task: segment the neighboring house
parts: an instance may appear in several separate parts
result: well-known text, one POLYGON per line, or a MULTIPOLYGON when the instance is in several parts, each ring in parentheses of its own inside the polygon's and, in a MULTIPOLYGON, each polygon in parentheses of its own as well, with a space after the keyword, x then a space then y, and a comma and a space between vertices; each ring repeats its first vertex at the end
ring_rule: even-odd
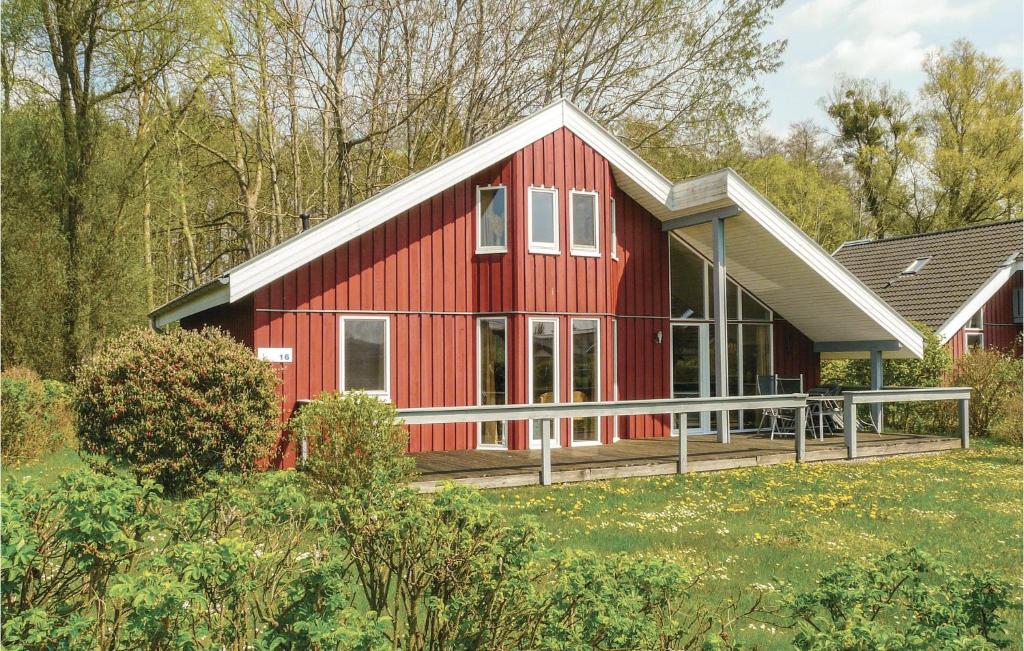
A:
POLYGON ((1022 220, 992 223, 948 231, 870 241, 845 242, 833 256, 890 305, 908 319, 920 322, 932 329, 955 358, 976 347, 1019 353, 1023 319, 1022 304, 1022 220))
MULTIPOLYGON (((284 419, 302 402, 326 390, 362 389, 405 407, 623 400, 756 393, 758 374, 803 375, 807 388, 818 382, 820 351, 834 355, 884 349, 887 356, 921 357, 922 336, 731 170, 673 184, 572 104, 562 100, 263 253, 151 313, 154 328, 178 321, 186 328, 220 325, 279 368, 284 419)), ((539 445, 540 422, 411 426, 409 447, 412 452, 486 447, 520 449, 539 445)), ((669 416, 619 416, 555 422, 555 446, 597 445, 618 439, 670 436, 669 416)), ((751 429, 758 415, 750 411, 719 420, 715 414, 692 414, 689 431, 714 431, 727 442, 730 428, 751 429)), ((278 463, 294 463, 294 443, 283 440, 278 463)))

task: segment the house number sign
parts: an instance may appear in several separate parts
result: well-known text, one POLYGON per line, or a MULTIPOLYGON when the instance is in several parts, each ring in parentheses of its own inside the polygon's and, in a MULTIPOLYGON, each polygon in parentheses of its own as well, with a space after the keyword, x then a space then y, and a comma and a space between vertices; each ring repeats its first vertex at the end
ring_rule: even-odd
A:
POLYGON ((258 359, 277 363, 291 363, 293 360, 292 348, 258 348, 257 353, 258 359))

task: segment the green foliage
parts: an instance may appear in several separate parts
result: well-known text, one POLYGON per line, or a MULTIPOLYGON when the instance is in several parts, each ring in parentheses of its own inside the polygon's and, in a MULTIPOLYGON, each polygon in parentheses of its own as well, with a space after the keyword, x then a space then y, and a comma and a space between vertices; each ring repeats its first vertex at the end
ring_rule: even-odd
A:
POLYGON ((2 460, 4 464, 17 464, 35 460, 68 444, 73 440, 74 421, 65 384, 54 380, 43 380, 31 370, 22 368, 12 368, 4 371, 0 377, 0 429, 2 433, 2 460))
POLYGON ((914 548, 889 553, 878 559, 846 562, 820 576, 813 590, 790 596, 788 606, 799 627, 795 642, 798 648, 819 651, 873 649, 996 649, 1004 642, 1005 622, 1002 613, 1015 606, 1012 585, 990 573, 953 573, 947 565, 914 548))
POLYGON ((362 392, 347 392, 343 395, 326 391, 315 400, 301 407, 289 422, 289 428, 301 439, 305 439, 309 446, 309 458, 302 467, 315 482, 330 494, 356 489, 372 490, 376 486, 384 487, 408 480, 416 465, 407 453, 408 433, 397 421, 394 406, 362 392))
POLYGON ((1021 440, 1020 417, 1022 406, 1022 359, 1013 355, 1005 355, 997 351, 985 350, 975 350, 957 360, 949 375, 948 384, 952 386, 968 386, 973 388, 969 410, 971 435, 986 437, 998 434, 1000 439, 1019 444, 1021 440))
POLYGON ((169 334, 157 334, 148 330, 132 330, 111 341, 76 372, 75 397, 79 437, 85 449, 129 466, 138 477, 154 479, 172 494, 197 490, 205 474, 213 470, 250 471, 268 452, 277 435, 279 414, 275 390, 277 379, 270 364, 257 360, 251 351, 217 329, 198 331, 177 330, 169 334))

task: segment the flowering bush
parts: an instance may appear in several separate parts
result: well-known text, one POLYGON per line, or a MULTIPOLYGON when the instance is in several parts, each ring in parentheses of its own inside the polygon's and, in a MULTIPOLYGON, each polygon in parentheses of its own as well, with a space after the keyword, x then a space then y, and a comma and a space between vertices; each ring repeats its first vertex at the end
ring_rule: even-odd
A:
POLYGON ((1021 419, 1022 367, 1021 360, 995 351, 977 350, 958 359, 954 365, 948 381, 950 386, 968 386, 973 388, 969 410, 971 435, 983 437, 1001 434, 1000 438, 1020 445, 1021 435, 1020 423, 1021 419))
POLYGON ((211 470, 247 471, 268 454, 278 432, 279 414, 275 389, 277 379, 270 364, 257 360, 251 351, 217 329, 197 331, 180 330, 164 335, 145 330, 130 331, 115 339, 77 370, 75 403, 80 441, 87 451, 102 454, 119 463, 127 464, 139 478, 153 478, 171 494, 196 490, 205 474, 211 470))
POLYGON ((73 417, 69 403, 67 386, 57 380, 43 380, 34 372, 28 369, 15 367, 4 371, 0 378, 0 429, 2 433, 2 460, 4 464, 16 464, 34 460, 69 443, 73 437, 73 417))

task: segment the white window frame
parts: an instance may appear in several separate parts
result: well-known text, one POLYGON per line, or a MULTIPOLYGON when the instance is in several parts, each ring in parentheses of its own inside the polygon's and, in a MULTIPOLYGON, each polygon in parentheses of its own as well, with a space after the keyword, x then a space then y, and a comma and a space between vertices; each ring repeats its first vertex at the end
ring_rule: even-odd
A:
POLYGON ((617 206, 615 198, 611 196, 610 201, 610 230, 611 248, 610 255, 613 260, 618 261, 619 257, 617 250, 618 246, 617 237, 617 206))
MULTIPOLYGON (((485 316, 476 318, 477 325, 476 330, 476 381, 477 404, 483 406, 482 397, 482 371, 481 364, 482 326, 485 321, 504 321, 505 331, 504 352, 506 379, 506 406, 508 402, 508 351, 509 329, 508 318, 503 316, 485 316)), ((508 449, 509 436, 508 421, 503 419, 502 424, 505 444, 482 444, 482 436, 483 422, 477 422, 477 449, 508 449)))
MULTIPOLYGON (((553 354, 555 362, 553 378, 554 400, 552 404, 561 404, 560 395, 560 373, 561 361, 559 340, 560 336, 560 322, 559 318, 543 317, 528 317, 527 322, 528 392, 530 404, 543 404, 533 402, 534 388, 534 358, 533 354, 534 324, 542 322, 554 323, 554 349, 553 354)), ((527 443, 529 449, 540 449, 541 441, 535 441, 533 436, 534 428, 534 419, 528 419, 527 443)), ((560 418, 553 418, 553 436, 551 442, 551 448, 560 447, 560 418)))
POLYGON ((965 352, 971 352, 970 341, 972 337, 977 337, 980 341, 978 348, 984 351, 985 347, 984 327, 985 323, 984 306, 969 317, 967 324, 964 328, 964 348, 965 352), (971 325, 977 315, 980 321, 980 326, 975 327, 971 325))
POLYGON ((506 186, 502 185, 489 185, 487 186, 476 186, 476 245, 475 252, 478 254, 495 254, 506 253, 508 249, 508 191, 506 186), (500 246, 485 246, 481 244, 483 230, 481 222, 482 218, 481 192, 486 190, 503 190, 502 196, 504 197, 504 222, 503 235, 504 245, 500 246))
POLYGON ((569 239, 570 253, 575 256, 596 257, 601 257, 600 244, 600 215, 599 194, 595 191, 573 189, 569 194, 568 210, 569 216, 569 239), (576 245, 574 239, 574 203, 573 199, 575 195, 585 195, 594 197, 594 220, 595 244, 593 247, 584 245, 576 245))
POLYGON ((378 397, 386 402, 390 402, 391 390, 391 371, 390 367, 391 353, 390 317, 386 316, 357 315, 359 316, 341 316, 341 326, 339 330, 339 386, 342 393, 350 390, 346 387, 345 368, 345 336, 348 321, 383 321, 385 325, 385 344, 384 348, 385 380, 385 390, 363 390, 366 394, 378 397))
MULTIPOLYGON (((599 402, 601 398, 601 374, 600 370, 601 358, 601 323, 599 318, 589 317, 575 317, 570 319, 569 335, 570 396, 575 393, 574 376, 574 324, 579 321, 591 321, 595 323, 595 379, 594 377, 596 395, 594 400, 599 402)), ((595 417, 597 437, 595 441, 577 441, 574 437, 573 419, 569 418, 570 432, 570 443, 572 447, 580 447, 598 445, 602 445, 601 434, 601 417, 595 417)))
POLYGON ((560 215, 558 189, 554 187, 534 186, 529 186, 527 190, 527 211, 528 251, 533 254, 560 255, 559 237, 560 225, 560 215), (534 242, 533 231, 533 206, 532 197, 535 192, 551 194, 553 205, 552 214, 554 243, 534 242))

